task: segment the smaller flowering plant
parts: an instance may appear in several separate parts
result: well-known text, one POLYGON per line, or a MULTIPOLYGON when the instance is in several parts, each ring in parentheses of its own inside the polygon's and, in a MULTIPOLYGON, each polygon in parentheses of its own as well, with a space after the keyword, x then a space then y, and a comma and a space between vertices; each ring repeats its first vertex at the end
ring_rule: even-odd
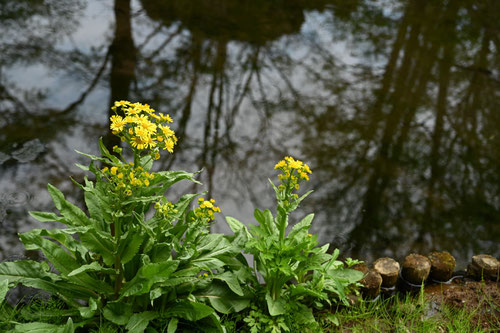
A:
POLYGON ((303 199, 313 191, 310 191, 300 197, 295 191, 299 190, 302 182, 307 181, 312 173, 308 165, 291 157, 286 157, 275 165, 275 169, 280 171, 279 178, 281 184, 277 186, 270 180, 276 195, 277 209, 275 218, 270 210, 262 211, 256 208, 254 215, 259 225, 250 225, 248 229, 242 223, 231 217, 226 218, 229 225, 235 233, 245 230, 247 238, 244 247, 245 252, 253 255, 255 268, 264 280, 264 284, 256 284, 257 295, 254 301, 258 309, 262 309, 262 317, 271 316, 270 321, 280 322, 286 327, 285 331, 290 331, 293 322, 310 327, 318 331, 322 331, 313 315, 312 306, 321 309, 337 301, 347 304, 346 291, 354 286, 363 277, 362 273, 344 268, 344 264, 337 260, 338 250, 331 254, 326 253, 329 244, 318 248, 317 236, 307 232, 311 226, 314 215, 310 214, 297 223, 286 233, 290 213, 295 210, 303 199))

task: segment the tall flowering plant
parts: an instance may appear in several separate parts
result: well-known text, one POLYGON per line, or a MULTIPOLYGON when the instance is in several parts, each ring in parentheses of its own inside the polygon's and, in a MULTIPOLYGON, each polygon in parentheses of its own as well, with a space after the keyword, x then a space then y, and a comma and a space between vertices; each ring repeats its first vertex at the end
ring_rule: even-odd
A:
MULTIPOLYGON (((336 259, 339 254, 338 248, 331 254, 327 253, 329 244, 318 247, 317 236, 309 233, 314 214, 310 214, 297 223, 287 232, 289 216, 312 191, 300 196, 296 193, 300 188, 301 183, 308 180, 312 173, 308 165, 291 157, 286 157, 275 165, 275 169, 279 171, 278 179, 282 182, 277 187, 271 180, 270 182, 276 194, 277 206, 276 216, 269 210, 262 211, 256 208, 254 215, 259 224, 247 227, 232 217, 228 217, 227 221, 233 231, 239 233, 244 229, 247 239, 243 250, 254 257, 255 277, 261 276, 265 282, 255 284, 256 294, 249 316, 244 320, 250 328, 251 332, 269 331, 278 332, 290 332, 305 326, 314 331, 322 331, 313 314, 313 308, 320 310, 339 302, 348 304, 346 294, 348 290, 352 289, 363 276, 360 272, 344 267, 344 263, 336 259), (262 327, 262 322, 266 322, 266 327, 262 327)), ((348 260, 353 264, 358 261, 348 260)))
MULTIPOLYGON (((49 184, 48 188, 59 214, 48 212, 30 212, 31 216, 42 222, 54 221, 63 224, 66 228, 46 229, 35 229, 19 235, 27 250, 40 250, 47 259, 41 262, 28 260, 0 263, 0 300, 3 300, 8 290, 18 284, 43 290, 65 303, 66 308, 60 312, 59 323, 35 322, 27 323, 11 320, 7 324, 13 331, 72 332, 78 327, 97 328, 106 325, 113 331, 142 332, 146 329, 166 329, 171 333, 186 326, 204 331, 223 331, 216 310, 225 313, 241 310, 249 303, 245 287, 246 262, 240 251, 242 237, 209 233, 209 227, 220 210, 213 199, 198 198, 196 208, 192 208, 192 201, 203 193, 186 194, 176 202, 168 201, 164 194, 173 185, 182 180, 196 181, 193 173, 181 171, 152 171, 153 162, 159 158, 162 151, 172 152, 178 140, 169 125, 172 121, 171 116, 158 113, 146 104, 119 101, 114 104, 110 128, 132 150, 133 160, 128 162, 122 148, 115 146, 112 153, 99 141, 101 156, 79 153, 91 159, 89 166, 77 165, 82 169, 93 174, 95 180, 91 182, 86 176, 83 184, 75 183, 84 193, 86 212, 69 202, 61 191, 49 184)), ((44 310, 40 308, 37 318, 44 318, 44 310)))

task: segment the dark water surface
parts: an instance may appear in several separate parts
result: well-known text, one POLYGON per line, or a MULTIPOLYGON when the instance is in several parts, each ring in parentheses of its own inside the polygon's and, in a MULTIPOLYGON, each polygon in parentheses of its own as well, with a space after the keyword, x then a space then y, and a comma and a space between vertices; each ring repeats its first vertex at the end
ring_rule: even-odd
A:
MULTIPOLYGON (((211 196, 217 200, 224 214, 252 223, 253 207, 273 208, 273 194, 266 179, 275 177, 274 164, 287 154, 308 162, 314 173, 307 187, 315 190, 294 218, 316 212, 314 230, 322 243, 330 242, 348 255, 366 259, 389 255, 399 259, 411 251, 449 250, 463 266, 471 255, 484 252, 500 257, 500 0, 406 1, 236 0, 112 1, 3 0, 0 9, 0 261, 26 256, 16 234, 41 225, 28 216, 27 211, 54 209, 45 187, 50 181, 77 203, 82 198, 68 177, 83 180, 83 174, 73 163, 87 163, 74 149, 97 154, 97 138, 103 136, 112 145, 108 122, 110 102, 123 99, 148 103, 158 111, 171 114, 180 142, 174 154, 159 161, 163 169, 205 170, 200 177, 211 196)), ((214 231, 226 231, 222 216, 214 231)), ((171 196, 193 188, 180 186, 171 196)))

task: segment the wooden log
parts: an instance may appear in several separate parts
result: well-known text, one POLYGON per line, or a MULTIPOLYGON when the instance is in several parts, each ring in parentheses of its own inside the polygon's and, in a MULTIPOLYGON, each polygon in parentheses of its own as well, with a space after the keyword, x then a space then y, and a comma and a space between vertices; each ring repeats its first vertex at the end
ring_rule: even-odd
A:
POLYGON ((467 275, 477 280, 488 279, 495 281, 500 281, 500 262, 494 257, 490 255, 485 254, 481 254, 472 257, 472 260, 467 269, 467 275))
POLYGON ((416 285, 422 284, 428 277, 430 273, 431 268, 431 264, 430 260, 426 257, 422 255, 416 254, 409 254, 405 259, 402 268, 402 275, 405 280, 410 283, 416 285))
POLYGON ((395 286, 399 275, 400 267, 399 263, 395 260, 391 258, 385 257, 384 258, 380 258, 375 261, 373 265, 375 271, 376 271, 381 275, 382 279, 382 287, 387 288, 391 288, 395 286))
POLYGON ((372 269, 366 273, 366 274, 364 278, 360 281, 363 285, 362 290, 363 295, 367 297, 375 297, 380 293, 380 289, 382 282, 382 278, 378 272, 372 269))
POLYGON ((456 266, 456 261, 454 257, 448 252, 444 251, 445 252, 432 252, 427 256, 431 263, 431 267, 430 276, 431 279, 440 282, 444 282, 450 280, 453 274, 454 270, 456 266))

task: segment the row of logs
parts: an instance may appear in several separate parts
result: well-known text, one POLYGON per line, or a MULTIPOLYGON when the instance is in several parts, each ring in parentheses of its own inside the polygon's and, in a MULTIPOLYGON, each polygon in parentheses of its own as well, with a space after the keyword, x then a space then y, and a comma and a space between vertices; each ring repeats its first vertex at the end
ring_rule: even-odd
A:
MULTIPOLYGON (((361 282, 363 285, 362 292, 367 297, 376 297, 380 292, 381 288, 387 290, 392 290, 396 288, 398 282, 402 282, 406 285, 418 287, 427 282, 443 283, 449 281, 454 274, 456 263, 455 259, 449 252, 433 252, 426 256, 418 254, 411 254, 406 257, 401 267, 397 261, 391 258, 380 258, 376 260, 370 269, 365 263, 356 265, 353 268, 366 274, 361 282)), ((471 263, 467 266, 466 277, 478 280, 487 279, 495 281, 500 281, 500 262, 494 257, 485 254, 481 254, 472 257, 471 263)))

